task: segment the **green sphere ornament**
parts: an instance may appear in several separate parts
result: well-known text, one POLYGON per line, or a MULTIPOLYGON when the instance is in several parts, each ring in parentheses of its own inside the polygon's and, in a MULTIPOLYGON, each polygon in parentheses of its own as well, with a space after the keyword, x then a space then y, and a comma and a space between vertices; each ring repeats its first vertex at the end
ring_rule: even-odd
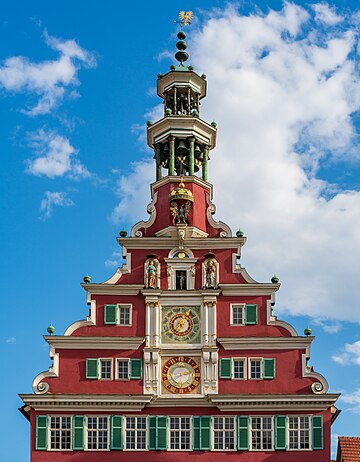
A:
POLYGON ((119 232, 120 237, 124 237, 123 238, 127 236, 127 231, 123 229, 119 232))
POLYGON ((172 114, 172 110, 170 108, 166 108, 165 113, 166 116, 171 116, 172 114))
POLYGON ((239 238, 244 237, 244 231, 240 229, 236 232, 236 236, 239 238))
POLYGON ((86 275, 85 275, 83 279, 84 283, 88 284, 89 283, 91 282, 91 278, 88 274, 86 275))
POLYGON ((217 127, 217 123, 214 121, 212 121, 211 123, 211 127, 212 125, 215 129, 217 127))
POLYGON ((176 69, 176 67, 173 63, 171 66, 170 64, 170 68, 172 71, 176 69))
POLYGON ((158 73, 157 76, 159 80, 163 75, 162 73, 158 73))
POLYGON ((195 68, 191 65, 188 66, 189 71, 193 71, 194 69, 195 68))
POLYGON ((275 275, 271 278, 271 282, 274 284, 280 283, 279 282, 279 277, 276 275, 275 275))
POLYGON ((201 76, 205 81, 207 77, 207 75, 203 73, 201 76))
POLYGON ((199 113, 197 109, 193 109, 192 112, 192 116, 195 117, 199 117, 199 113))
POLYGON ((152 125, 153 125, 153 121, 149 120, 146 122, 146 123, 148 127, 152 125))
POLYGON ((306 327, 304 330, 305 337, 306 336, 310 336, 312 333, 312 329, 310 327, 306 327))
POLYGON ((55 331, 55 327, 54 327, 51 322, 50 324, 47 328, 47 331, 51 337, 53 335, 55 331))

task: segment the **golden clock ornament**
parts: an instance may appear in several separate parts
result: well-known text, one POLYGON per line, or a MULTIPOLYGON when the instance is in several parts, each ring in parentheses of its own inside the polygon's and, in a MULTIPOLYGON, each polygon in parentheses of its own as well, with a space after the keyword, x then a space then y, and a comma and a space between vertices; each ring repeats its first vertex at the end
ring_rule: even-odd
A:
POLYGON ((165 361, 162 368, 162 383, 165 389, 171 393, 178 394, 186 394, 195 392, 200 384, 201 378, 201 374, 200 367, 196 361, 192 358, 184 356, 176 356, 165 361))
POLYGON ((177 306, 175 307, 164 307, 162 314, 162 343, 200 343, 201 340, 200 335, 201 331, 200 316, 200 306, 177 306))

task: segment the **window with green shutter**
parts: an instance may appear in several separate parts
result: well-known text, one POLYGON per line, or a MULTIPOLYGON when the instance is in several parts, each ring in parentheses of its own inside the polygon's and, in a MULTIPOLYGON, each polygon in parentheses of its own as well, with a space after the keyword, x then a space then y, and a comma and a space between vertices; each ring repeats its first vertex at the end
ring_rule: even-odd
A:
POLYGON ((87 359, 86 360, 86 378, 89 379, 98 379, 98 359, 96 358, 89 358, 87 359))
POLYGON ((278 450, 282 450, 286 449, 286 416, 280 416, 278 415, 274 417, 275 423, 275 449, 278 450))
POLYGON ((73 447, 72 445, 73 450, 84 450, 84 416, 73 416, 72 430, 73 432, 72 437, 73 447))
POLYGON ((320 414, 319 416, 312 416, 312 448, 315 450, 322 450, 323 448, 323 418, 320 414))
POLYGON ((104 307, 104 324, 110 324, 115 325, 117 322, 117 305, 115 304, 105 304, 104 307))
POLYGON ((142 359, 130 359, 130 379, 141 379, 142 377, 142 359))
POLYGON ((149 441, 148 445, 150 450, 167 450, 167 416, 149 416, 149 441))
POLYGON ((238 428, 237 437, 237 449, 240 450, 249 450, 249 417, 247 416, 237 416, 237 424, 238 428))
POLYGON ((48 423, 48 417, 46 416, 36 416, 36 444, 35 446, 37 450, 45 450, 47 449, 47 445, 48 423))
POLYGON ((233 378, 232 377, 232 358, 221 358, 220 361, 220 378, 229 379, 233 378))
POLYGON ((111 415, 110 420, 110 449, 113 450, 121 450, 122 448, 122 427, 123 417, 121 416, 115 415, 111 415))
POLYGON ((266 379, 274 379, 275 377, 275 372, 276 360, 272 358, 264 358, 263 361, 263 378, 266 379))
POLYGON ((257 324, 258 314, 257 315, 258 310, 258 306, 255 304, 247 304, 245 307, 245 324, 250 325, 257 324))
POLYGON ((211 416, 193 416, 193 450, 211 450, 211 416))

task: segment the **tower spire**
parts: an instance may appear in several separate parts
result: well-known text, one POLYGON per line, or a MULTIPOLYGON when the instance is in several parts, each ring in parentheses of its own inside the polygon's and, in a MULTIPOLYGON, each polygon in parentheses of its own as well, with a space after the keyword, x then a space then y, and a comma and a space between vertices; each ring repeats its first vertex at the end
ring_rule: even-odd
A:
POLYGON ((164 117, 155 123, 148 121, 147 144, 154 149, 156 164, 156 180, 161 180, 164 168, 169 176, 193 176, 202 169, 202 179, 208 182, 208 169, 209 151, 215 147, 216 141, 216 123, 209 124, 200 118, 200 100, 206 96, 206 74, 198 75, 192 66, 183 65, 188 59, 186 36, 183 28, 190 24, 193 17, 192 11, 180 11, 179 20, 174 22, 180 25, 180 30, 177 35, 178 41, 176 45, 178 50, 174 56, 179 63, 178 67, 172 64, 168 73, 164 75, 158 74, 157 93, 163 100, 164 108, 164 117))

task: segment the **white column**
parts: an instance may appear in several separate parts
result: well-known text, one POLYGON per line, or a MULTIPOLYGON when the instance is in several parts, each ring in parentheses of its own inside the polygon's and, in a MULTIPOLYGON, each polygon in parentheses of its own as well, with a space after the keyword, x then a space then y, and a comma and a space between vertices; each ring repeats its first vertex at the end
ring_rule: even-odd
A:
POLYGON ((148 351, 144 351, 144 383, 145 389, 143 393, 148 394, 152 393, 151 370, 151 363, 150 365, 151 357, 151 353, 148 351))
POLYGON ((159 393, 159 355, 157 351, 153 351, 152 354, 152 387, 155 394, 158 395, 159 393))
POLYGON ((155 301, 153 310, 154 314, 154 341, 153 345, 156 347, 160 346, 159 345, 160 335, 160 312, 159 303, 155 301))
POLYGON ((151 344, 151 337, 150 339, 151 333, 151 318, 150 303, 148 302, 146 302, 146 314, 145 333, 145 347, 149 347, 151 344))
POLYGON ((208 394, 209 392, 209 388, 210 382, 211 372, 209 369, 210 353, 208 352, 203 352, 203 384, 204 394, 208 394))
POLYGON ((209 342, 209 326, 208 307, 208 302, 204 302, 203 304, 202 311, 202 324, 203 340, 203 344, 208 344, 209 342))
POLYGON ((211 393, 217 393, 218 391, 218 353, 216 352, 211 352, 211 393))

